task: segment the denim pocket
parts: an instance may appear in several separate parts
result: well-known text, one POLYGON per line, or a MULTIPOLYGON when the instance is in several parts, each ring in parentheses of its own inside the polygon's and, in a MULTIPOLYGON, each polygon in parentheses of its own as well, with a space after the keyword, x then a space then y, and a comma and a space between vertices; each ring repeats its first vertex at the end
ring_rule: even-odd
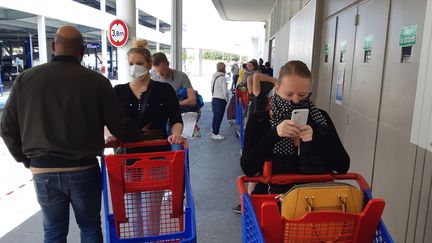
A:
POLYGON ((35 189, 38 201, 41 206, 49 206, 55 202, 57 200, 58 196, 58 190, 54 188, 50 185, 50 179, 45 177, 41 175, 36 175, 33 177, 35 189))

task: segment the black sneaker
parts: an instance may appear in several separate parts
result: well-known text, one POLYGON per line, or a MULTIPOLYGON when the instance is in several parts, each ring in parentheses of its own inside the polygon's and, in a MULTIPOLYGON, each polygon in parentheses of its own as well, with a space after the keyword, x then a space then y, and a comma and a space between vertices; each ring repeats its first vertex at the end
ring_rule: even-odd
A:
POLYGON ((232 208, 233 212, 239 214, 241 214, 241 205, 240 204, 232 208))

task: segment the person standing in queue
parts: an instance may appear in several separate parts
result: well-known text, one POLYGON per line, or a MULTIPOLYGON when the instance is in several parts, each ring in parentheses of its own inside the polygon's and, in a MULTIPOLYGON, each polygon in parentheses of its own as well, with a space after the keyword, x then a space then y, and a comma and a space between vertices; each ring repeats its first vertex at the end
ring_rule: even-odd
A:
MULTIPOLYGON (((147 40, 136 40, 133 47, 128 51, 129 73, 131 81, 127 83, 114 86, 115 93, 127 115, 137 127, 141 128, 148 139, 166 139, 171 144, 181 144, 184 140, 181 135, 183 130, 183 126, 178 99, 172 87, 167 83, 157 82, 152 79, 150 74, 150 70, 152 66, 152 59, 150 51, 147 48, 147 40), (169 122, 170 134, 172 135, 168 136, 166 128, 169 122)), ((161 150, 171 150, 168 148, 158 148, 161 150)), ((144 152, 143 147, 139 152, 144 152)))
POLYGON ((226 64, 220 61, 217 65, 217 71, 213 75, 211 84, 212 90, 212 109, 213 113, 212 128, 212 133, 211 138, 215 140, 222 140, 226 138, 219 134, 221 123, 222 122, 228 100, 228 96, 227 81, 225 77, 226 71, 226 64))
POLYGON ((132 124, 119 105, 109 80, 102 75, 80 65, 84 52, 82 33, 72 26, 61 26, 56 33, 52 48, 55 54, 51 62, 28 69, 21 73, 14 82, 9 98, 5 106, 1 123, 1 136, 16 161, 21 162, 31 170, 37 198, 43 214, 44 243, 53 243, 66 242, 69 226, 70 204, 74 211, 76 221, 80 229, 81 242, 103 243, 100 214, 101 206, 102 178, 97 157, 104 152, 104 125, 106 125, 112 134, 124 141, 133 142, 140 141, 143 137, 141 131, 132 124))
MULTIPOLYGON (((157 52, 152 55, 152 60, 153 70, 151 73, 151 77, 153 80, 170 84, 179 98, 180 109, 182 113, 191 112, 197 112, 197 117, 196 122, 193 133, 193 137, 200 137, 201 135, 199 126, 197 124, 200 118, 201 111, 198 105, 198 98, 196 92, 193 88, 190 80, 186 73, 169 67, 169 62, 165 54, 161 52, 157 52)), ((179 149, 178 145, 173 147, 179 149)))
MULTIPOLYGON (((151 79, 149 70, 152 66, 151 52, 147 49, 147 40, 136 40, 132 48, 128 51, 129 73, 131 81, 127 83, 114 86, 115 93, 127 115, 137 127, 141 128, 147 140, 160 139, 165 139, 171 144, 182 144, 184 140, 181 135, 183 128, 183 124, 180 112, 180 107, 175 92, 169 84, 155 81, 151 79), (170 129, 171 136, 167 134, 167 124, 170 129)), ((165 190, 157 191, 135 192, 127 195, 125 200, 142 203, 126 205, 126 214, 133 229, 133 237, 139 237, 153 235, 159 235, 160 231, 160 219, 161 215, 160 210, 165 190), (145 210, 141 206, 146 205, 145 210)), ((157 147, 143 147, 123 149, 115 149, 115 153, 136 153, 166 151, 170 151, 172 146, 161 146, 157 147)), ((133 165, 137 159, 131 159, 126 161, 126 165, 133 165)), ((115 140, 115 138, 110 138, 110 140, 115 140)))
MULTIPOLYGON (((272 174, 311 174, 346 173, 350 165, 350 158, 339 138, 330 116, 324 111, 315 107, 311 100, 311 72, 305 63, 296 60, 286 63, 280 70, 279 78, 276 82, 276 92, 270 103, 270 110, 257 112, 251 115, 245 130, 243 153, 241 159, 241 167, 246 176, 254 176, 261 172, 265 161, 272 161, 272 174), (307 109, 309 113, 307 124, 303 126, 299 126, 290 118, 294 109, 307 109)), ((286 192, 292 185, 266 185, 258 183, 254 190, 255 194, 264 194, 269 192, 277 194, 286 192)))
POLYGON ((153 68, 154 72, 152 72, 152 78, 153 80, 170 84, 176 93, 176 94, 183 88, 187 90, 187 98, 181 101, 180 102, 180 107, 192 106, 196 106, 196 96, 190 80, 188 76, 184 72, 169 68, 169 62, 165 54, 161 52, 157 53, 153 54, 152 58, 153 64, 153 68))

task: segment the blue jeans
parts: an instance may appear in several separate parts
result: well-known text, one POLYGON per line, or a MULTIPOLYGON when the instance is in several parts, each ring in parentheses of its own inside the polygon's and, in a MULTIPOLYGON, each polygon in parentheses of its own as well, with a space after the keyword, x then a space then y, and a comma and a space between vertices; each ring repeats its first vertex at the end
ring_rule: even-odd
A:
POLYGON ((101 219, 100 215, 101 205, 102 178, 99 166, 94 167, 83 171, 34 174, 33 179, 38 201, 41 207, 43 217, 44 239, 44 243, 61 243, 66 242, 69 226, 69 209, 71 204, 75 214, 76 221, 80 229, 80 233, 81 243, 103 243, 103 238, 101 228, 101 219))
POLYGON ((211 103, 212 103, 213 118, 212 125, 213 134, 218 135, 219 133, 219 131, 224 114, 227 103, 227 101, 223 99, 217 98, 213 98, 211 103))

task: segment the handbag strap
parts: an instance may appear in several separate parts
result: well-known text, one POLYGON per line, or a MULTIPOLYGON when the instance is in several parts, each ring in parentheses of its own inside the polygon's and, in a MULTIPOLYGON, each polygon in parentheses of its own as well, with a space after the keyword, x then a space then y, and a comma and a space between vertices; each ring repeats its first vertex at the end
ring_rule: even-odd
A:
POLYGON ((219 77, 226 76, 224 75, 219 75, 214 79, 212 89, 212 96, 214 94, 214 90, 216 81, 219 77))

